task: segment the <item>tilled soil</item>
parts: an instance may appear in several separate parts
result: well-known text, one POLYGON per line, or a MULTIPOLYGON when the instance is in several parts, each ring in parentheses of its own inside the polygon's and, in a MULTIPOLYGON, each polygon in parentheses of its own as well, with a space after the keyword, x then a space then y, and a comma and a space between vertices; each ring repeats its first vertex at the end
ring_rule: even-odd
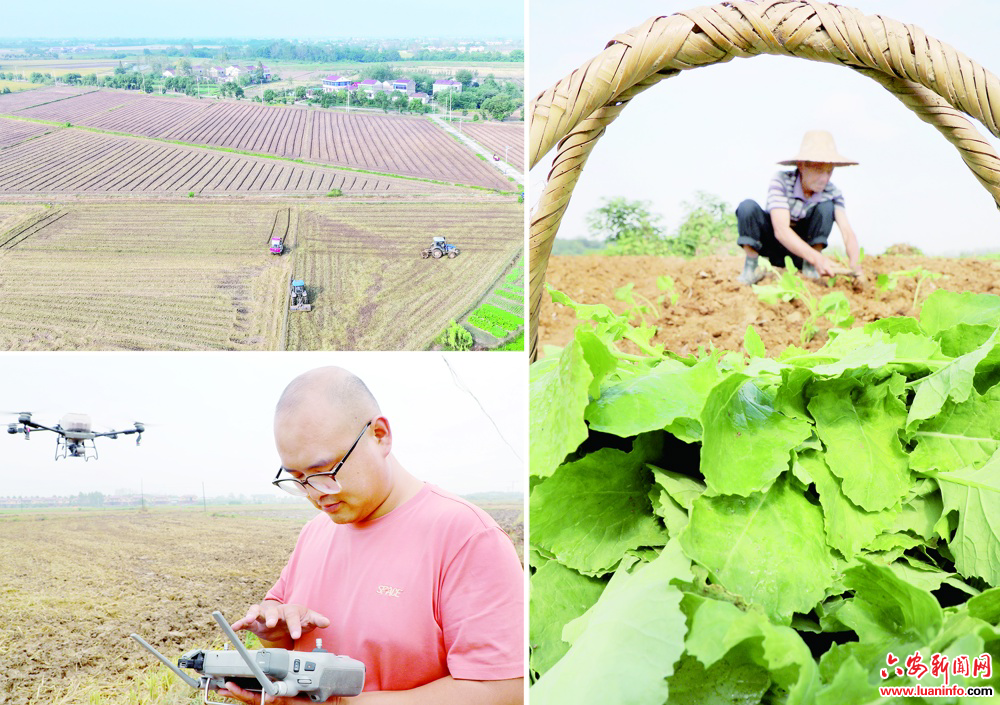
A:
MULTIPOLYGON (((232 622, 244 614, 247 607, 259 601, 279 575, 305 522, 316 514, 311 508, 240 508, 203 511, 185 510, 29 513, 0 515, 0 704, 155 703, 163 705, 191 702, 193 693, 128 636, 135 631, 171 659, 192 648, 222 648, 222 635, 209 614, 218 608, 232 622)), ((523 541, 523 517, 519 511, 498 511, 494 515, 511 536, 523 541)))
MULTIPOLYGON (((654 342, 664 344, 666 349, 684 355, 704 349, 741 350, 747 326, 753 325, 761 337, 771 358, 792 344, 815 351, 827 341, 828 321, 819 319, 820 332, 806 344, 800 341, 802 325, 809 314, 805 304, 798 300, 773 306, 761 302, 750 288, 736 280, 742 269, 743 256, 713 256, 688 260, 664 257, 579 255, 551 257, 545 277, 548 283, 580 304, 604 303, 620 314, 629 305, 614 298, 614 291, 632 282, 635 291, 653 301, 664 293, 657 288, 656 279, 663 274, 672 277, 679 300, 671 306, 668 300, 659 306, 659 316, 646 316, 658 329, 654 342)), ((848 297, 856 326, 890 316, 918 316, 920 305, 935 288, 1000 295, 1000 259, 946 258, 900 255, 866 257, 864 282, 838 276, 829 287, 826 282, 809 281, 805 282, 816 300, 833 291, 842 291, 848 297), (920 268, 944 275, 936 280, 925 278, 917 292, 915 277, 901 277, 895 291, 880 291, 875 287, 876 275, 920 268)), ((571 308, 553 303, 548 292, 543 292, 539 323, 538 356, 545 356, 545 346, 564 346, 569 341, 578 322, 571 308)), ((777 270, 760 284, 774 284, 783 270, 777 270)))

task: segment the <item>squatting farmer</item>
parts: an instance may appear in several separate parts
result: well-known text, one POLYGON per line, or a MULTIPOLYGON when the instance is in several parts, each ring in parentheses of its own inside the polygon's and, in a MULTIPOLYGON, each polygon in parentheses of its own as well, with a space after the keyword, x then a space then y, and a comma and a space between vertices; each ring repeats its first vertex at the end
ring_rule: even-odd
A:
POLYGON ((796 167, 794 171, 778 171, 770 181, 765 210, 748 198, 737 207, 738 241, 746 254, 744 268, 739 280, 749 286, 760 281, 765 274, 758 266, 759 255, 765 256, 773 265, 784 267, 785 256, 791 256, 793 264, 809 279, 833 275, 838 267, 835 262, 822 254, 835 221, 843 238, 852 272, 858 276, 862 275, 858 241, 847 217, 842 193, 830 180, 834 167, 858 164, 838 154, 831 133, 824 131, 809 131, 804 135, 799 152, 795 157, 777 163, 796 167))
MULTIPOLYGON (((475 705, 518 705, 523 702, 523 571, 511 540, 486 512, 410 474, 393 455, 391 427, 365 383, 347 370, 328 366, 301 374, 286 387, 275 409, 274 435, 281 466, 274 484, 296 495, 306 497, 321 513, 306 524, 284 569, 261 603, 253 606, 232 628, 252 630, 266 647, 311 651, 320 637, 326 650, 362 661, 366 667, 365 691, 355 698, 335 698, 328 702, 400 705, 423 703, 475 705)), ((248 703, 259 703, 258 696, 229 682, 221 692, 248 703)), ((267 703, 311 703, 307 698, 267 698, 267 703)))

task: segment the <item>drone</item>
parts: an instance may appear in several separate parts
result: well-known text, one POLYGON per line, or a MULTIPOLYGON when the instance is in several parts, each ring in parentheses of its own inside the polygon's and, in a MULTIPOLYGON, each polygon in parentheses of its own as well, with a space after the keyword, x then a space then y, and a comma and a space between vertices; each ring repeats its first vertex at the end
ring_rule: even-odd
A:
POLYGON ((25 440, 29 440, 30 434, 36 431, 49 431, 57 433, 55 459, 74 457, 82 457, 86 461, 92 458, 96 460, 98 456, 94 440, 100 437, 107 437, 115 439, 120 435, 136 434, 136 445, 140 444, 141 436, 146 427, 140 422, 134 422, 134 428, 123 430, 113 430, 105 432, 92 431, 90 418, 87 414, 66 413, 55 426, 48 426, 32 421, 30 412, 19 412, 17 422, 8 424, 7 433, 12 434, 23 433, 25 440))
POLYGON ((209 700, 209 691, 223 688, 228 680, 248 689, 259 685, 261 692, 273 696, 306 696, 313 702, 323 702, 334 696, 354 697, 362 692, 365 680, 365 664, 349 657, 334 654, 323 649, 321 639, 316 639, 316 648, 308 652, 295 651, 278 648, 265 648, 247 651, 222 614, 216 610, 211 614, 235 650, 229 650, 229 643, 224 650, 192 649, 179 658, 177 666, 136 633, 130 636, 152 654, 188 685, 202 691, 202 702, 206 705, 225 705, 221 702, 209 700), (193 669, 200 676, 196 679, 180 668, 193 669))

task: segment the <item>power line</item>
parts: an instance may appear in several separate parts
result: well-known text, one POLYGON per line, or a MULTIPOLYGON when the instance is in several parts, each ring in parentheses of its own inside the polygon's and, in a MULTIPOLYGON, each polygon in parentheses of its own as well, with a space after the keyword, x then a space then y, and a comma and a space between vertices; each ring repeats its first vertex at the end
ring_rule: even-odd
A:
POLYGON ((476 395, 466 386, 444 355, 442 355, 442 359, 447 367, 452 377, 453 382, 458 389, 466 393, 473 398, 483 413, 490 421, 500 438, 508 447, 518 460, 523 463, 523 460, 518 452, 510 442, 506 438, 493 418, 483 405, 476 395))

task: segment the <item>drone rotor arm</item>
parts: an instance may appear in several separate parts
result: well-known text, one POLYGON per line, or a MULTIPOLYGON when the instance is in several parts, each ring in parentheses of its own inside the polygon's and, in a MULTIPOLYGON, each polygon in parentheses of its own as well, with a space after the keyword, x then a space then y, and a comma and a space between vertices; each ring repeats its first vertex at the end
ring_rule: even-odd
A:
POLYGON ((134 433, 138 432, 134 430, 126 430, 122 431, 114 430, 104 432, 94 432, 93 435, 94 438, 101 437, 106 437, 115 438, 120 435, 125 435, 134 433))
POLYGON ((41 430, 50 431, 62 435, 64 432, 62 428, 58 426, 54 427, 49 427, 30 420, 20 422, 25 433, 29 432, 28 429, 32 429, 30 432, 41 430))

